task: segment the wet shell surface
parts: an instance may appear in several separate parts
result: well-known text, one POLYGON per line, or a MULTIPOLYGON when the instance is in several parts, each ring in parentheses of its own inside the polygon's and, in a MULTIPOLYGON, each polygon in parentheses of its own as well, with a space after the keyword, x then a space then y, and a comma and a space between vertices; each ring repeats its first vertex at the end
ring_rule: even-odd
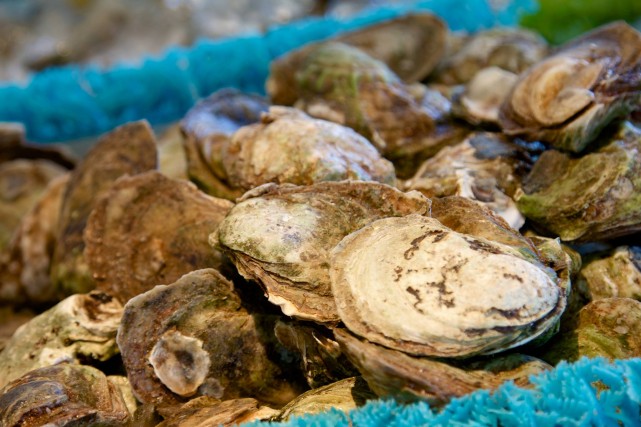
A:
POLYGON ((405 217, 381 219, 346 237, 332 252, 330 273, 333 291, 339 315, 350 331, 373 342, 411 354, 428 356, 461 357, 498 352, 531 341, 552 326, 562 311, 565 302, 555 274, 541 265, 528 261, 516 250, 508 246, 452 231, 433 218, 415 215, 405 217))

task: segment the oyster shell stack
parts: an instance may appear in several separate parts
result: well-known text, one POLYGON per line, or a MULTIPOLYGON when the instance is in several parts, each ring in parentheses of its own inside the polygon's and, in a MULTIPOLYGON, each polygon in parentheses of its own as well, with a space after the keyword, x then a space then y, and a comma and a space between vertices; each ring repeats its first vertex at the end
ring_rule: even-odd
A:
POLYGON ((352 409, 380 396, 406 401, 423 400, 436 407, 479 389, 495 389, 507 380, 529 388, 529 376, 583 356, 640 357, 641 279, 637 234, 641 228, 641 130, 632 114, 641 99, 641 35, 623 23, 611 23, 552 51, 539 36, 520 30, 489 30, 470 35, 450 34, 438 18, 419 13, 305 46, 274 61, 267 85, 271 100, 227 88, 201 101, 159 141, 145 122, 129 123, 103 136, 75 169, 64 153, 29 146, 19 125, 0 125, 0 170, 15 168, 15 162, 50 162, 28 189, 29 174, 0 179, 0 232, 0 299, 3 303, 0 364, 0 425, 88 423, 179 426, 231 424, 254 420, 289 420, 300 414, 352 409))

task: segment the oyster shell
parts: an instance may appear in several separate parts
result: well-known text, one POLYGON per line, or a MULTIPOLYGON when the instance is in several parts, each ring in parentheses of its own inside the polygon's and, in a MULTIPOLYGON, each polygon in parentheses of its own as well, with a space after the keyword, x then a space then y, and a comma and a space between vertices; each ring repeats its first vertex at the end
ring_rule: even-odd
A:
POLYGON ((299 96, 296 86, 296 74, 310 53, 324 44, 338 42, 358 48, 369 56, 383 62, 404 81, 410 83, 420 81, 430 73, 444 54, 447 31, 445 24, 436 16, 425 13, 407 15, 381 23, 372 25, 360 30, 343 34, 324 42, 312 43, 281 56, 270 63, 270 75, 266 83, 266 88, 274 104, 293 105, 299 96))
POLYGON ((51 181, 41 198, 29 212, 24 215, 7 248, 6 252, 0 255, 0 302, 36 306, 59 301, 50 277, 51 259, 57 236, 60 206, 62 201, 62 197, 70 177, 68 172, 51 181))
POLYGON ((296 83, 299 93, 299 98, 295 105, 312 116, 328 120, 350 127, 368 139, 384 155, 392 154, 404 146, 426 139, 434 132, 436 124, 428 109, 419 104, 407 87, 385 64, 370 57, 358 49, 339 43, 325 43, 309 53, 296 76, 296 83))
POLYGON ((243 277, 259 281, 271 302, 279 306, 286 315, 319 322, 335 322, 339 320, 331 290, 329 278, 329 252, 343 237, 370 222, 383 217, 407 215, 413 213, 425 214, 429 212, 429 200, 418 193, 403 193, 387 185, 373 182, 358 182, 345 181, 321 183, 307 186, 264 186, 246 194, 222 222, 217 232, 210 236, 210 243, 214 246, 220 245, 232 260, 243 277))
POLYGON ((330 410, 339 410, 343 412, 348 412, 363 405, 369 400, 378 398, 370 389, 367 383, 361 376, 348 378, 305 392, 287 404, 274 419, 276 421, 286 421, 293 417, 297 416, 322 413, 330 410))
POLYGON ((622 297, 635 299, 641 301, 641 247, 635 246, 620 246, 609 252, 594 255, 588 258, 577 279, 577 289, 589 300, 594 300, 613 297, 622 297))
POLYGON ((221 252, 210 249, 207 237, 219 224, 234 204, 226 200, 214 198, 203 193, 188 181, 173 180, 155 171, 150 171, 130 177, 126 176, 118 179, 108 192, 97 202, 86 224, 84 236, 86 261, 90 267, 97 288, 108 292, 125 302, 131 298, 160 284, 167 284, 196 269, 222 266, 221 252))
POLYGON ((65 192, 61 208, 58 227, 58 239, 53 253, 51 277, 54 286, 66 294, 82 293, 93 289, 95 285, 83 254, 84 247, 83 232, 88 218, 99 196, 110 187, 118 177, 128 174, 132 175, 157 168, 157 153, 155 139, 149 124, 145 121, 127 123, 104 135, 73 172, 65 192))
POLYGON ((574 158, 555 150, 545 151, 536 162, 531 172, 525 179, 522 186, 514 195, 519 210, 536 225, 557 235, 564 241, 586 241, 612 238, 633 233, 641 229, 641 212, 638 208, 641 204, 641 159, 637 154, 641 147, 641 130, 626 122, 621 125, 618 131, 607 144, 595 151, 578 158, 574 158))
POLYGON ((189 397, 208 396, 223 399, 254 397, 265 402, 282 406, 301 391, 295 380, 289 380, 298 374, 278 365, 272 358, 292 356, 276 345, 272 332, 275 318, 251 313, 244 309, 230 282, 213 269, 193 271, 169 286, 159 286, 130 300, 127 304, 117 339, 127 373, 136 397, 143 403, 166 406, 184 403, 189 397))
POLYGON ((233 426, 252 421, 266 420, 279 413, 279 411, 266 406, 261 406, 257 400, 249 398, 227 400, 222 402, 214 398, 204 396, 192 400, 184 404, 173 414, 164 421, 158 424, 156 427, 198 427, 221 426, 233 426))
POLYGON ((293 353, 300 354, 302 370, 310 387, 314 389, 351 376, 357 375, 358 371, 346 358, 330 331, 322 326, 291 321, 290 322, 278 321, 274 330, 275 336, 282 345, 293 353))
POLYGON ((479 32, 471 36, 454 35, 455 40, 450 41, 450 51, 438 65, 432 77, 434 81, 450 85, 467 83, 481 70, 488 67, 495 66, 512 73, 518 74, 539 61, 547 54, 547 44, 541 36, 529 30, 521 28, 496 28, 479 32))
POLYGON ((378 396, 394 398, 403 401, 426 400, 432 407, 447 404, 452 398, 459 397, 480 389, 495 389, 507 381, 513 381, 520 387, 530 386, 529 376, 551 369, 550 365, 533 357, 516 354, 504 356, 495 356, 490 359, 456 365, 424 357, 413 357, 400 351, 393 350, 359 339, 346 331, 338 329, 335 332, 337 339, 348 356, 358 368, 371 388, 378 396))
POLYGON ((380 219, 345 237, 332 252, 330 273, 333 293, 340 318, 351 332, 390 348, 421 356, 462 357, 499 352, 528 342, 543 334, 555 324, 565 307, 565 290, 558 285, 556 274, 536 260, 507 245, 460 233, 444 226, 436 219, 418 215, 409 215, 404 217, 380 219))
POLYGON ((531 140, 544 140, 561 150, 580 152, 596 139, 603 128, 614 119, 624 117, 636 108, 641 98, 641 81, 638 70, 641 65, 641 34, 628 24, 621 21, 602 26, 567 43, 546 59, 534 65, 521 75, 501 109, 500 120, 504 132, 510 135, 521 135, 531 140))
POLYGON ((404 183, 403 188, 407 190, 418 190, 430 198, 456 195, 469 198, 486 205, 496 213, 504 218, 511 227, 518 229, 524 224, 525 219, 518 210, 515 203, 511 198, 520 184, 521 178, 530 167, 531 162, 527 151, 498 134, 484 133, 475 133, 457 145, 442 148, 439 153, 424 162, 413 177, 404 183))
POLYGON ((582 357, 606 357, 611 360, 637 357, 641 357, 641 302, 630 298, 606 298, 593 301, 580 310, 575 328, 559 335, 551 344, 540 357, 550 363, 555 364, 563 360, 570 362, 576 361, 582 357))
POLYGON ((71 426, 123 426, 128 422, 130 415, 118 388, 107 379, 103 373, 93 367, 63 363, 34 370, 11 382, 0 390, 0 424, 4 427, 71 426))
POLYGON ((225 168, 221 158, 225 148, 234 132, 244 126, 259 122, 262 113, 268 111, 269 105, 262 97, 242 93, 234 89, 224 89, 218 91, 201 101, 189 110, 181 122, 181 128, 183 135, 183 145, 187 160, 187 171, 190 179, 201 189, 209 194, 217 197, 230 198, 236 197, 238 192, 228 188, 224 183, 226 176, 225 168))
POLYGON ((0 387, 34 369, 64 362, 77 362, 81 360, 105 361, 118 352, 115 339, 123 309, 120 303, 109 295, 97 291, 87 294, 77 294, 69 297, 47 311, 37 316, 17 329, 0 354, 0 387))

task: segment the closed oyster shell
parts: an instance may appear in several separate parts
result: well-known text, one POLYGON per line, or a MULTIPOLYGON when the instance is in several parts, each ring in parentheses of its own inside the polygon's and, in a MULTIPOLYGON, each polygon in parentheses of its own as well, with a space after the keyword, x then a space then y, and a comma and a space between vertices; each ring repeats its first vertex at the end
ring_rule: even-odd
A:
POLYGON ((266 406, 261 406, 257 400, 250 398, 234 399, 223 401, 209 397, 203 396, 187 402, 183 405, 164 421, 156 425, 156 427, 198 427, 221 426, 234 426, 252 421, 266 420, 279 413, 279 411, 266 406))
POLYGON ((407 190, 418 190, 430 198, 456 195, 475 200, 485 205, 504 218, 510 226, 517 229, 521 227, 525 220, 518 210, 511 197, 521 183, 521 178, 530 167, 530 158, 525 150, 498 134, 484 133, 475 133, 459 144, 443 148, 438 154, 423 163, 412 179, 405 182, 403 188, 407 190))
POLYGON ((54 249, 51 274, 53 285, 65 294, 88 292, 95 287, 89 267, 83 255, 84 246, 83 233, 87 220, 101 193, 109 189, 116 179, 127 174, 132 175, 157 168, 157 154, 155 138, 149 125, 145 120, 126 124, 104 135, 73 172, 64 194, 59 218, 57 243, 54 249))
POLYGON ((111 293, 123 302, 160 284, 172 283, 183 275, 197 269, 209 267, 219 268, 222 264, 222 254, 209 246, 207 238, 210 233, 215 230, 232 207, 234 203, 204 194, 187 181, 169 179, 155 171, 120 178, 96 204, 88 220, 84 234, 85 248, 85 258, 91 269, 97 288, 111 293))
POLYGON ((106 294, 99 292, 93 292, 88 294, 77 294, 69 297, 50 309, 32 319, 17 329, 0 354, 0 387, 34 369, 64 362, 77 362, 81 360, 89 360, 104 361, 118 353, 115 338, 122 314, 122 306, 117 300, 106 294))
POLYGON ((536 162, 531 172, 524 180, 522 190, 518 190, 514 197, 521 212, 537 226, 559 236, 564 241, 586 241, 612 238, 633 233, 641 229, 641 212, 638 208, 641 204, 641 158, 637 155, 641 148, 641 130, 626 122, 621 125, 618 132, 610 139, 608 143, 597 150, 578 158, 553 150, 545 151, 536 162))
POLYGON ((346 235, 379 218, 391 216, 401 216, 414 213, 425 214, 429 212, 429 200, 416 192, 407 194, 381 183, 344 181, 323 183, 307 186, 265 186, 248 193, 229 213, 220 226, 217 232, 210 237, 210 243, 214 246, 219 245, 230 257, 242 275, 246 278, 258 281, 262 286, 270 302, 280 306, 285 315, 320 322, 337 322, 339 318, 336 311, 329 278, 329 252, 346 235))
POLYGON ((358 376, 345 379, 305 392, 287 404, 275 418, 276 421, 285 421, 297 416, 322 413, 331 410, 339 410, 344 412, 348 412, 363 405, 369 400, 376 399, 376 394, 371 391, 366 381, 362 377, 358 376))
POLYGON ((589 301, 594 300, 613 297, 619 297, 630 298, 641 301, 641 246, 620 246, 611 251, 590 256, 586 261, 577 278, 577 288, 589 301))
POLYGON ((0 425, 6 427, 69 426, 125 426, 129 420, 130 415, 118 388, 107 379, 103 373, 93 367, 63 363, 58 365, 36 369, 13 381, 0 390, 0 425))
POLYGON ((160 285, 145 293, 131 299, 126 305, 117 340, 125 367, 135 395, 141 402, 161 406, 170 406, 186 402, 189 397, 207 396, 223 399, 251 397, 279 406, 289 401, 301 391, 294 371, 287 371, 277 363, 279 357, 292 357, 277 345, 272 331, 276 318, 253 314, 244 309, 230 282, 214 269, 203 269, 187 274, 169 286, 160 285))
POLYGON ((463 363, 457 365, 425 357, 413 357, 402 352, 386 348, 357 338, 345 330, 337 329, 335 334, 344 351, 358 368, 373 391, 380 397, 392 397, 397 400, 406 401, 425 400, 432 406, 439 406, 448 403, 452 398, 459 397, 480 389, 495 389, 507 381, 513 381, 520 387, 530 386, 529 376, 551 369, 550 365, 533 357, 516 354, 501 356, 494 356, 490 359, 463 363))
POLYGON ((456 232, 444 226, 437 219, 416 215, 409 215, 404 217, 380 219, 347 236, 332 252, 330 273, 333 293, 340 318, 351 332, 390 348, 421 356, 462 357, 499 352, 529 342, 544 333, 555 324, 565 307, 565 290, 558 286, 555 272, 510 246, 456 232))
POLYGON ((614 119, 624 117, 636 108, 641 98, 641 79, 638 71, 641 66, 641 33, 624 22, 615 22, 598 28, 563 45, 552 55, 534 65, 521 75, 501 109, 500 120, 503 131, 510 135, 521 135, 531 140, 543 140, 563 151, 580 152, 596 139, 603 128, 614 119))

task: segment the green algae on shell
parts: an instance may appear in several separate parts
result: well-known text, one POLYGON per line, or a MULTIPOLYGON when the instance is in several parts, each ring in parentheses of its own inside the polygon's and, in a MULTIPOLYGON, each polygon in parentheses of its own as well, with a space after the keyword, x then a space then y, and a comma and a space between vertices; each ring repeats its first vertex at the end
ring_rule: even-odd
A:
POLYGON ((379 218, 412 214, 429 214, 430 201, 417 192, 404 193, 390 186, 376 182, 343 181, 320 183, 307 186, 267 185, 248 192, 230 212, 210 239, 210 243, 226 252, 245 278, 256 280, 262 287, 270 302, 280 306, 284 314, 301 319, 322 322, 337 322, 339 318, 336 311, 329 278, 329 252, 346 235, 379 218))
POLYGON ((536 162, 531 172, 524 180, 522 187, 514 196, 520 211, 537 226, 558 236, 564 241, 589 241, 613 238, 633 233, 641 229, 641 159, 638 154, 641 149, 641 130, 625 121, 609 142, 597 150, 577 158, 554 150, 545 151, 536 162))
POLYGON ((444 226, 436 219, 418 215, 379 219, 346 237, 332 250, 330 274, 333 294, 340 317, 350 332, 379 344, 414 355, 459 358, 500 352, 532 341, 555 325, 566 305, 566 290, 559 285, 557 275, 533 256, 508 245, 454 231, 444 226))

